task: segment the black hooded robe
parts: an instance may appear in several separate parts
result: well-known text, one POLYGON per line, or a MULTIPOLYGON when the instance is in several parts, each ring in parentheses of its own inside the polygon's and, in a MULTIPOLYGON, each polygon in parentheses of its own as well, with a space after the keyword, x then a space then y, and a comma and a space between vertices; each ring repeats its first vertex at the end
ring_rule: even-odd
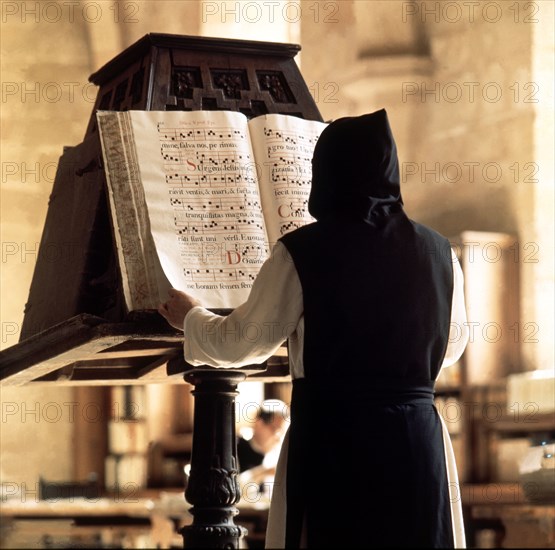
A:
POLYGON ((436 232, 409 219, 403 211, 396 148, 385 110, 368 115, 338 119, 327 127, 318 139, 313 160, 313 179, 308 211, 318 220, 281 238, 293 259, 302 286, 305 323, 304 346, 304 378, 293 381, 287 472, 286 548, 299 548, 303 539, 309 548, 391 548, 414 547, 441 548, 453 547, 453 533, 441 422, 433 403, 433 386, 447 348, 453 288, 453 270, 449 242, 436 232))

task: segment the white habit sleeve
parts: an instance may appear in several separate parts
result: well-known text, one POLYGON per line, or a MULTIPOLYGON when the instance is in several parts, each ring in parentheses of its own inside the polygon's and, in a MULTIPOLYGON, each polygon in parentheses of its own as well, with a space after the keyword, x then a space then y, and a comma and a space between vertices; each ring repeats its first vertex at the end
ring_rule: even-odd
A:
POLYGON ((298 275, 288 251, 282 243, 277 242, 270 257, 262 266, 252 288, 247 301, 238 307, 228 316, 218 316, 201 307, 192 308, 186 316, 184 322, 184 353, 186 361, 195 366, 204 365, 219 367, 236 367, 262 362, 275 353, 279 347, 296 329, 303 312, 302 288, 298 275))

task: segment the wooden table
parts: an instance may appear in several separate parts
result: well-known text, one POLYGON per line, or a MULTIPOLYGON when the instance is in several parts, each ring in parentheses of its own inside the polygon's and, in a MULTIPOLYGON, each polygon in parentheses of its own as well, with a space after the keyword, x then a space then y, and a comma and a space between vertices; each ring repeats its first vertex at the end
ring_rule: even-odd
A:
MULTIPOLYGON (((64 541, 68 544, 79 542, 80 546, 120 545, 126 540, 151 547, 166 548, 180 548, 184 542, 179 531, 184 527, 192 524, 193 518, 189 511, 191 504, 186 502, 181 491, 173 490, 144 490, 137 494, 113 494, 91 499, 79 498, 50 500, 26 499, 10 499, 3 501, 0 510, 0 539, 2 547, 20 547, 49 542, 55 545, 57 541, 64 541)), ((238 505, 240 516, 236 522, 247 527, 250 534, 245 541, 249 548, 263 547, 269 507, 269 501, 257 498, 256 502, 241 501, 238 505)))
POLYGON ((468 484, 462 485, 462 500, 468 547, 488 547, 490 543, 494 547, 513 548, 555 548, 555 503, 532 503, 526 500, 521 483, 509 483, 468 484))

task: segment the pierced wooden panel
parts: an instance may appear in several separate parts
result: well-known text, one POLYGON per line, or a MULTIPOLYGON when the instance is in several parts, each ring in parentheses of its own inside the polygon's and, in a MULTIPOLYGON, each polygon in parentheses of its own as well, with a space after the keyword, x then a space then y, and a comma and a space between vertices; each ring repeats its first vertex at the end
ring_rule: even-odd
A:
POLYGON ((172 72, 172 92, 175 97, 181 99, 193 99, 193 92, 194 88, 203 88, 203 84, 201 74, 200 67, 173 67, 172 72))
POLYGON ((256 71, 258 81, 260 89, 268 91, 273 99, 277 103, 296 103, 295 97, 288 85, 283 73, 278 71, 256 71))
POLYGON ((249 85, 246 69, 236 69, 232 70, 224 69, 211 69, 210 71, 212 78, 212 84, 214 88, 223 90, 224 96, 227 99, 241 99, 243 91, 249 91, 249 85))

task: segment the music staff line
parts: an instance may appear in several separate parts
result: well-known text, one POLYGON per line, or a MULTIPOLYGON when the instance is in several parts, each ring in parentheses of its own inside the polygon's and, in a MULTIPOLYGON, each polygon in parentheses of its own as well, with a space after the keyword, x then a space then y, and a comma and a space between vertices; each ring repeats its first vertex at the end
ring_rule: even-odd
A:
POLYGON ((293 152, 284 152, 282 151, 273 153, 273 152, 268 151, 268 158, 271 162, 273 161, 274 166, 278 166, 279 164, 307 166, 311 165, 311 160, 309 157, 300 155, 293 152))
POLYGON ((235 186, 238 184, 250 184, 254 183, 254 179, 251 177, 245 177, 241 174, 209 175, 187 175, 174 172, 170 174, 166 174, 165 178, 167 186, 171 188, 181 188, 207 186, 217 188, 231 186, 235 186))
POLYGON ((197 269, 184 269, 184 274, 185 278, 194 282, 215 282, 249 280, 254 281, 259 270, 255 268, 222 268, 218 269, 206 268, 199 268, 197 269))
POLYGON ((160 140, 173 141, 190 140, 202 142, 235 139, 246 139, 245 133, 240 130, 228 127, 205 129, 201 128, 197 129, 171 128, 165 128, 162 122, 157 127, 160 140))
POLYGON ((238 169, 245 164, 252 163, 252 157, 247 153, 243 154, 227 151, 212 151, 208 154, 200 151, 182 150, 169 150, 172 152, 167 152, 161 149, 161 155, 164 161, 164 166, 172 166, 176 164, 188 164, 189 166, 204 165, 215 167, 228 167, 232 166, 238 169))
POLYGON ((184 221, 175 216, 175 224, 176 234, 184 236, 189 235, 205 234, 216 235, 231 232, 240 231, 245 234, 251 233, 258 234, 264 231, 264 227, 261 221, 246 219, 238 219, 230 221, 221 220, 217 221, 213 220, 202 222, 196 222, 184 221))
MULTIPOLYGON (((234 153, 227 151, 213 151, 207 154, 199 151, 188 151, 184 150, 165 152, 162 149, 161 154, 164 161, 164 167, 167 169, 176 165, 186 165, 190 167, 198 167, 200 169, 207 167, 225 169, 241 170, 247 167, 252 168, 255 164, 249 154, 234 153)), ((273 152, 268 149, 268 159, 272 165, 277 166, 280 164, 307 166, 311 166, 311 157, 295 152, 279 151, 273 152)))
POLYGON ((286 184, 281 186, 276 185, 274 189, 283 188, 288 188, 294 186, 304 187, 309 190, 310 188, 311 179, 306 177, 295 177, 295 175, 284 172, 277 172, 273 171, 270 178, 272 183, 277 184, 279 183, 286 184))
POLYGON ((308 135, 295 133, 264 127, 263 132, 266 137, 266 142, 270 144, 277 143, 283 143, 295 145, 300 144, 298 143, 307 144, 313 146, 319 137, 316 135, 308 135))
POLYGON ((293 221, 289 221, 291 222, 284 223, 280 225, 280 234, 283 235, 288 232, 301 227, 306 224, 299 222, 293 221))
POLYGON ((231 243, 227 242, 216 243, 212 242, 207 243, 199 242, 187 243, 186 250, 182 250, 182 258, 186 261, 187 265, 199 265, 199 258, 207 259, 202 261, 207 265, 210 263, 210 259, 214 259, 220 262, 224 262, 229 252, 239 254, 241 258, 258 259, 262 262, 269 256, 269 247, 265 244, 245 244, 245 241, 231 243))
MULTIPOLYGON (((240 173, 228 174, 221 174, 217 175, 214 173, 198 175, 183 174, 175 171, 165 174, 165 180, 168 187, 173 188, 204 187, 218 188, 255 183, 254 170, 249 171, 244 175, 240 173)), ((270 169, 270 179, 272 183, 283 183, 292 186, 309 187, 311 180, 310 176, 300 174, 298 170, 292 172, 289 170, 279 170, 279 165, 273 165, 269 167, 270 169)))
POLYGON ((212 198, 208 200, 204 199, 186 198, 170 198, 170 205, 176 209, 180 208, 189 212, 227 212, 242 213, 256 209, 260 210, 261 206, 260 201, 251 199, 243 200, 239 198, 212 198))

